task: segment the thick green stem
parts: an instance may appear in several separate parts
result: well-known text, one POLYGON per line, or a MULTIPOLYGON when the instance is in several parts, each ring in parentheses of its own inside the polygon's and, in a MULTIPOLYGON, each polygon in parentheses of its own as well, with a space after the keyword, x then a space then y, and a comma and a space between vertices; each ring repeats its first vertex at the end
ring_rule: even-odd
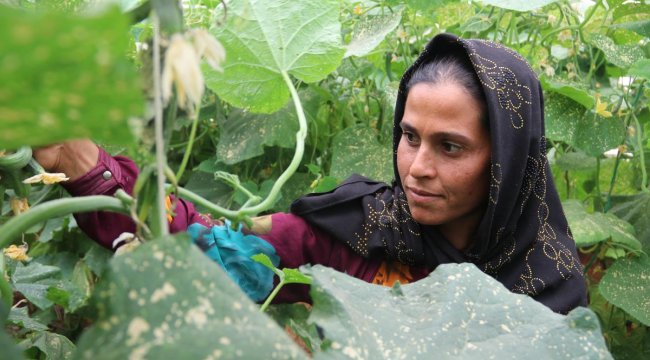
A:
POLYGON ((188 162, 192 149, 196 134, 199 116, 198 112, 200 109, 194 115, 194 117, 186 149, 181 163, 175 177, 178 180, 180 180, 184 172, 188 162))
POLYGON ((21 234, 33 226, 52 218, 60 217, 75 213, 97 211, 109 211, 129 214, 128 208, 123 205, 122 201, 116 198, 101 195, 91 196, 72 198, 67 198, 49 201, 41 205, 36 206, 25 212, 12 218, 0 227, 0 248, 6 247, 21 234))
POLYGON ((0 296, 3 302, 7 309, 10 309, 13 304, 13 291, 6 278, 5 277, 5 263, 4 254, 0 252, 0 296))
POLYGON ((642 133, 643 135, 641 124, 640 124, 636 115, 632 114, 632 117, 635 123, 636 129, 636 135, 637 145, 639 156, 640 162, 640 166, 642 174, 641 188, 643 192, 649 192, 648 185, 648 180, 647 173, 645 165, 645 158, 643 146, 642 141, 642 133))
POLYGON ((283 71, 282 74, 284 80, 290 91, 299 122, 299 130, 296 134, 296 149, 292 161, 288 167, 275 182, 269 194, 261 203, 249 208, 243 208, 237 212, 239 216, 246 215, 254 215, 270 208, 278 197, 281 188, 286 182, 296 171, 303 157, 305 140, 307 133, 307 121, 296 89, 287 72, 283 71))
POLYGON ((158 221, 154 221, 154 233, 160 236, 165 236, 169 233, 165 208, 165 178, 164 171, 166 163, 164 149, 163 124, 163 117, 162 113, 163 109, 162 100, 161 77, 160 34, 160 27, 157 13, 153 11, 152 16, 154 24, 153 28, 154 32, 153 67, 155 120, 155 139, 157 192, 156 207, 157 212, 155 215, 158 221))

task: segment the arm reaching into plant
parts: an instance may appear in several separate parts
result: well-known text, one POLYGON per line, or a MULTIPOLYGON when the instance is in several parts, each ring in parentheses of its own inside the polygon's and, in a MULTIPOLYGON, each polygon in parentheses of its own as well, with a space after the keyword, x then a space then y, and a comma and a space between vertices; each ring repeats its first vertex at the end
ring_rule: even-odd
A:
MULTIPOLYGON (((258 236, 272 246, 280 260, 279 267, 296 268, 305 264, 323 264, 369 282, 375 282, 382 263, 379 259, 369 261, 356 253, 344 243, 335 240, 318 228, 310 225, 299 216, 284 213, 275 214, 253 218, 253 227, 244 231, 258 236)), ((123 156, 112 156, 88 140, 68 144, 55 145, 38 150, 37 160, 49 171, 66 172, 74 161, 74 155, 84 151, 89 153, 93 147, 97 153, 95 163, 85 173, 62 185, 74 196, 101 195, 112 195, 119 189, 132 193, 139 170, 133 161, 123 156)), ((230 268, 236 268, 242 257, 241 252, 230 254, 225 250, 231 250, 232 246, 228 245, 236 231, 228 231, 220 222, 198 212, 191 202, 170 197, 174 206, 172 220, 169 224, 170 232, 175 233, 189 230, 194 242, 214 260, 218 262, 232 276, 230 268)), ((111 249, 113 241, 123 232, 135 232, 135 225, 129 217, 119 214, 107 212, 74 214, 80 228, 90 237, 105 247, 111 249)), ((282 302, 309 301, 308 286, 296 284, 286 285, 275 300, 282 302)), ((425 277, 427 272, 414 270, 409 275, 410 279, 401 279, 402 283, 425 277)))

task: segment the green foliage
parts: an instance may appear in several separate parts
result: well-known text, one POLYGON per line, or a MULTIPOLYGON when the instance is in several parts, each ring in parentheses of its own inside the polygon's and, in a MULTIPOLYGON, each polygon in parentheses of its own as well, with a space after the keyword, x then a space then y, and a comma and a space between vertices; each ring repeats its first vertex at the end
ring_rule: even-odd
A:
POLYGON ((623 246, 627 249, 637 251, 641 249, 641 244, 636 238, 634 232, 634 227, 627 222, 611 214, 606 214, 598 212, 589 215, 579 201, 575 200, 566 200, 562 205, 576 243, 580 247, 588 247, 603 241, 610 240, 617 245, 623 246))
POLYGON ((94 358, 98 353, 105 359, 122 359, 131 357, 166 358, 231 358, 235 357, 252 358, 264 353, 266 358, 304 358, 301 352, 281 330, 278 326, 262 313, 216 264, 207 257, 184 236, 153 240, 131 252, 112 259, 109 269, 99 285, 96 299, 99 316, 97 323, 83 335, 78 344, 77 358, 94 358))
POLYGON ((613 264, 602 279, 599 286, 600 292, 610 303, 619 307, 646 325, 650 326, 650 258, 646 255, 639 257, 622 259, 613 264))
POLYGON ((589 111, 585 111, 584 107, 567 97, 552 94, 546 97, 545 106, 547 134, 549 139, 565 142, 581 150, 588 155, 599 156, 605 151, 619 145, 624 134, 625 128, 623 121, 617 117, 605 118, 589 111))
POLYGON ((333 139, 332 150, 333 161, 330 174, 334 177, 343 180, 353 173, 357 173, 364 176, 386 182, 390 182, 393 177, 393 171, 392 162, 385 161, 392 158, 392 144, 382 144, 377 141, 376 133, 373 130, 363 126, 357 126, 355 127, 350 127, 341 132, 333 139))
POLYGON ((91 18, 81 18, 57 13, 39 14, 2 7, 0 11, 0 32, 7 35, 0 44, 0 76, 3 80, 0 86, 0 141, 3 148, 17 148, 22 145, 42 145, 73 138, 92 137, 98 140, 124 145, 133 143, 133 135, 129 130, 128 119, 141 113, 142 101, 134 68, 124 56, 129 41, 124 36, 129 26, 125 15, 114 10, 91 18))
POLYGON ((650 194, 646 193, 642 193, 635 195, 623 198, 619 198, 616 205, 611 210, 611 212, 634 226, 637 231, 638 238, 641 242, 646 253, 650 253, 650 210, 650 194))
POLYGON ((281 108, 289 98, 289 91, 284 84, 283 73, 288 73, 300 80, 308 83, 321 80, 338 66, 344 53, 340 40, 340 25, 338 21, 338 1, 332 0, 319 1, 308 7, 291 0, 283 0, 274 2, 273 6, 264 6, 257 0, 227 2, 227 23, 222 27, 213 29, 214 35, 222 42, 228 55, 223 67, 223 73, 205 68, 207 85, 225 100, 236 106, 257 112, 271 113, 281 108))
POLYGON ((567 316, 559 315, 528 297, 511 293, 498 282, 470 264, 446 264, 440 266, 424 280, 402 286, 398 283, 392 288, 373 285, 321 266, 313 266, 309 272, 314 279, 311 295, 315 304, 309 320, 318 324, 332 343, 324 354, 314 358, 365 359, 430 359, 434 353, 441 358, 471 358, 508 357, 525 347, 527 353, 554 359, 574 359, 582 356, 592 358, 611 358, 600 334, 600 327, 595 313, 583 308, 576 309, 567 316))
POLYGON ((484 4, 511 10, 522 11, 520 12, 535 10, 543 7, 549 4, 557 2, 559 0, 535 0, 529 1, 505 0, 479 0, 484 4))

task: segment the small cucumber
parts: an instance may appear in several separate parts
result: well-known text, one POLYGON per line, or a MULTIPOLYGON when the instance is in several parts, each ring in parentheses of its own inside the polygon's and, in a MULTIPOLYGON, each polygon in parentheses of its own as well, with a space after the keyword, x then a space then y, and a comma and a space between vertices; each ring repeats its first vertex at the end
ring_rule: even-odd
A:
POLYGON ((32 157, 32 148, 28 146, 24 146, 19 148, 15 153, 3 156, 0 156, 0 169, 9 171, 14 170, 20 169, 24 167, 28 164, 32 157))

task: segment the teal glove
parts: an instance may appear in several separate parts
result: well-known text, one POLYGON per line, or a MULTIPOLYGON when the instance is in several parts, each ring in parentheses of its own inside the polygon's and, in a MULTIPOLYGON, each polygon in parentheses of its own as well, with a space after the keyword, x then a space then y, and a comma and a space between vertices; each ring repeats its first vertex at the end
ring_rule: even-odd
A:
POLYGON ((268 296, 273 287, 273 271, 251 259, 251 256, 261 253, 266 254, 275 266, 279 266, 279 259, 273 246, 266 241, 256 236, 242 233, 242 225, 236 230, 231 229, 231 222, 227 220, 223 226, 214 226, 210 229, 198 223, 191 224, 187 230, 195 244, 224 269, 229 276, 253 301, 260 302, 268 296))

